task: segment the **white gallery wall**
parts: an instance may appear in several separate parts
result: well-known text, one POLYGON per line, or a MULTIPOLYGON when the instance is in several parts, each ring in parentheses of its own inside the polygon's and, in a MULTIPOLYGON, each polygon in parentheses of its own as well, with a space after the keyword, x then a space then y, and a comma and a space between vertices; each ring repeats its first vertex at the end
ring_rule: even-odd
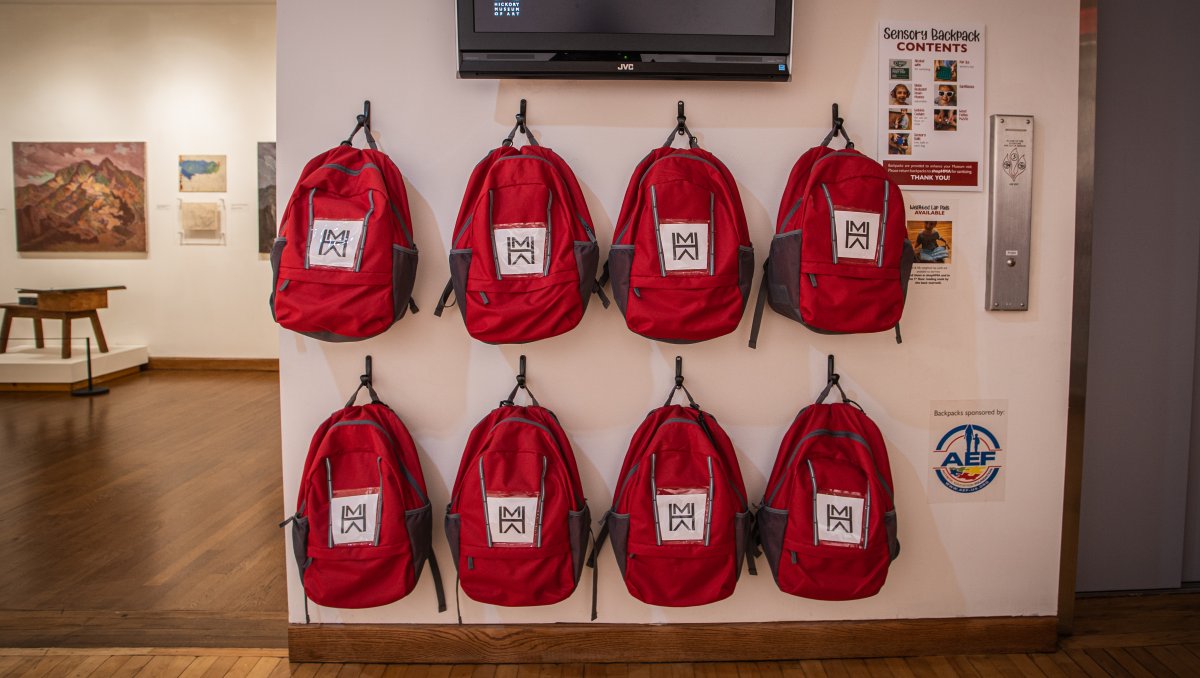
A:
MULTIPOLYGON (((271 358, 277 354, 276 334, 265 302, 270 290, 270 266, 257 244, 257 142, 275 141, 275 5, 68 5, 48 4, 0 4, 0 156, 0 301, 15 301, 17 287, 72 287, 125 284, 128 290, 110 293, 110 308, 100 314, 109 343, 147 345, 152 356, 271 358), (12 153, 12 141, 146 142, 148 245, 147 254, 20 254, 16 251, 12 153), (181 246, 178 233, 178 155, 209 154, 228 156, 228 193, 216 195, 225 199, 227 246, 181 246)), ((29 321, 18 321, 13 328, 15 337, 32 337, 29 321)), ((85 323, 76 323, 76 337, 91 334, 85 323)), ((58 337, 58 323, 47 324, 48 336, 58 337)))
MULTIPOLYGON (((732 598, 698 609, 647 607, 627 594, 609 550, 600 558, 600 622, 673 622, 1055 615, 1064 468, 1077 124, 1078 6, 1067 2, 966 0, 962 2, 797 0, 792 81, 785 83, 457 80, 454 3, 371 0, 290 0, 279 5, 279 186, 293 186, 304 161, 344 138, 364 99, 370 99, 382 144, 406 174, 421 262, 414 296, 423 309, 375 339, 353 344, 329 344, 280 332, 285 515, 292 512, 311 431, 354 389, 366 353, 374 355, 377 391, 409 425, 421 450, 435 510, 435 544, 448 590, 454 586, 454 571, 440 523, 468 430, 509 392, 520 354, 529 355, 529 384, 541 403, 556 411, 573 443, 594 518, 607 510, 629 437, 648 411, 661 404, 672 383, 674 355, 684 356, 688 388, 731 434, 751 496, 760 498, 782 435, 798 409, 811 402, 825 382, 825 355, 836 354, 844 385, 881 427, 891 453, 903 550, 879 596, 840 604, 794 598, 778 592, 762 559, 759 577, 743 576, 732 598), (463 188, 472 166, 508 132, 520 98, 528 98, 531 130, 571 164, 583 186, 604 252, 628 177, 636 162, 675 125, 675 100, 686 100, 689 125, 704 146, 726 162, 739 182, 759 263, 766 256, 781 193, 792 162, 829 130, 830 103, 838 101, 860 149, 873 156, 877 104, 877 23, 884 19, 986 24, 988 47, 987 112, 1036 116, 1031 311, 993 314, 983 310, 988 195, 982 192, 957 194, 961 211, 954 230, 954 285, 911 288, 899 346, 891 334, 823 337, 769 312, 757 352, 747 348, 750 313, 733 335, 688 347, 659 344, 628 332, 618 311, 593 304, 580 326, 566 335, 525 346, 491 347, 469 339, 456 308, 436 319, 431 312, 448 274, 447 247, 463 188), (1009 409, 1005 499, 931 504, 927 497, 930 401, 955 399, 1008 399, 1009 409)), ((358 611, 312 608, 312 621, 454 623, 454 610, 437 615, 428 570, 413 595, 387 607, 358 611)), ((462 596, 464 622, 584 622, 589 614, 588 572, 571 599, 547 608, 513 609, 480 605, 462 596)), ((304 620, 303 589, 289 559, 290 619, 304 620)))

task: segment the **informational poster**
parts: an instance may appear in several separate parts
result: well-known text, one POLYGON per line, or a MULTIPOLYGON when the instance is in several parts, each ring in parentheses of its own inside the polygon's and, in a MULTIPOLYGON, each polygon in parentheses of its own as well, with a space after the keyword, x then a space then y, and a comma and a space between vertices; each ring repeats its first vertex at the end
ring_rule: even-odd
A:
POLYGON ((939 190, 982 191, 982 166, 985 150, 985 34, 983 25, 910 22, 882 22, 880 26, 879 129, 882 163, 893 180, 904 190, 939 190))
MULTIPOLYGON (((1006 479, 1008 400, 959 400, 955 401, 931 401, 930 418, 930 444, 928 486, 927 493, 929 503, 964 501, 992 501, 1004 499, 1006 479)), ((931 367, 937 369, 936 362, 931 367)))
POLYGON ((909 284, 918 287, 947 286, 952 282, 954 251, 954 232, 957 219, 957 202, 952 198, 936 197, 921 193, 906 195, 907 218, 906 222, 908 238, 916 256, 909 284))

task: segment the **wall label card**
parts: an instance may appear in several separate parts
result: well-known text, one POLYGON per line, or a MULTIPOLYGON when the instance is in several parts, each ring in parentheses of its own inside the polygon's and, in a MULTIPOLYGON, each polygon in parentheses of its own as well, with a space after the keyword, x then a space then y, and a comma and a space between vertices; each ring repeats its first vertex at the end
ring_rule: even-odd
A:
POLYGON ((818 493, 816 504, 817 513, 815 519, 818 539, 822 542, 830 542, 838 544, 861 545, 863 541, 864 498, 860 496, 818 493))
POLYGON ((510 496, 488 495, 486 504, 490 541, 494 544, 503 544, 513 546, 534 546, 538 522, 539 496, 510 496))
POLYGON ((928 487, 928 501, 932 503, 1001 500, 1005 499, 1005 478, 1008 400, 963 400, 959 401, 931 401, 930 418, 930 443, 928 487))
POLYGON ((981 169, 984 155, 985 29, 979 24, 943 24, 915 22, 880 22, 879 27, 879 137, 882 163, 892 179, 904 190, 931 190, 982 191, 981 169))
POLYGON ((546 250, 547 229, 544 224, 521 224, 494 228, 493 234, 498 270, 502 276, 517 276, 544 275, 547 269, 546 250))
POLYGON ((659 243, 664 273, 708 271, 710 267, 709 244, 710 223, 693 223, 678 222, 659 224, 659 243))
POLYGON ((672 490, 662 489, 655 495, 655 501, 660 542, 686 542, 703 543, 708 522, 708 492, 704 489, 698 488, 685 490, 672 490))
POLYGON ((934 198, 925 194, 914 194, 906 197, 906 224, 908 238, 916 257, 910 277, 910 285, 921 287, 949 286, 952 282, 954 243, 954 233, 958 209, 957 201, 952 198, 934 198))
POLYGON ((331 538, 333 545, 344 545, 370 543, 375 543, 377 539, 380 488, 366 488, 364 489, 335 491, 331 503, 330 513, 331 527, 331 538))

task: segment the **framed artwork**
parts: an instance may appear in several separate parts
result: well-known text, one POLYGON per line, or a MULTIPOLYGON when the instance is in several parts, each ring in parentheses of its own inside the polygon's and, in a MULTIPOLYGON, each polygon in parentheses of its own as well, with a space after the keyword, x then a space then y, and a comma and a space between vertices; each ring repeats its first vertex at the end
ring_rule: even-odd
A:
POLYGON ((226 245, 225 232, 225 209, 224 200, 181 200, 179 207, 180 245, 226 245))
POLYGON ((179 183, 181 192, 211 192, 222 193, 227 191, 227 157, 223 155, 180 155, 179 160, 179 183))
POLYGON ((259 142, 257 154, 258 198, 258 252, 263 253, 270 253, 274 239, 277 233, 276 180, 276 142, 259 142))
POLYGON ((146 156, 145 142, 13 142, 17 248, 20 252, 147 252, 147 223, 145 190, 146 156))

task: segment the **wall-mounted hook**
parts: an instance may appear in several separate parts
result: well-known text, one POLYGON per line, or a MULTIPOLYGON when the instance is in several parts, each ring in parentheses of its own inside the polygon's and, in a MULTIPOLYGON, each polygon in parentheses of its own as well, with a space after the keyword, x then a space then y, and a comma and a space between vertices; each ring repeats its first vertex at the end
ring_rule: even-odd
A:
POLYGON ((373 382, 373 363, 371 354, 365 357, 365 372, 360 377, 360 382, 364 385, 370 386, 373 382))
POLYGON ((519 106, 519 112, 516 117, 517 127, 521 133, 527 133, 526 120, 527 122, 527 99, 521 98, 519 106))
POLYGON ((675 380, 676 388, 682 388, 684 382, 683 369, 683 362, 681 356, 676 356, 675 373, 675 380))
POLYGON ((683 132, 683 127, 686 123, 685 106, 685 102, 681 100, 677 102, 677 121, 681 135, 683 132))
POLYGON ((838 384, 840 377, 835 371, 835 360, 834 355, 830 354, 827 361, 828 368, 827 373, 827 383, 838 384))
POLYGON ((367 127, 371 127, 371 104, 370 100, 364 100, 363 108, 363 112, 357 119, 359 123, 367 127))
POLYGON ((519 387, 524 387, 526 383, 526 356, 521 354, 519 361, 519 370, 516 379, 519 387))

